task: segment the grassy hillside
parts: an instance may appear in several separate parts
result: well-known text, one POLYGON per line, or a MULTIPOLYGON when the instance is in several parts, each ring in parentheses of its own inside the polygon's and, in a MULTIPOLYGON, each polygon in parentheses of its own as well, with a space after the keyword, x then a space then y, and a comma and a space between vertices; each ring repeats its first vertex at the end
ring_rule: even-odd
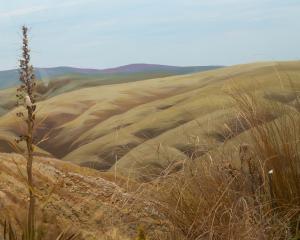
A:
MULTIPOLYGON (((87 87, 105 85, 133 82, 141 80, 156 78, 199 72, 215 69, 221 67, 215 66, 206 66, 184 67, 144 64, 133 64, 114 68, 101 70, 93 69, 83 69, 67 67, 47 68, 36 68, 36 77, 39 79, 37 91, 40 97, 40 101, 63 93, 82 88, 87 87)), ((14 107, 15 101, 14 97, 16 90, 15 86, 19 84, 19 75, 18 70, 10 70, 8 71, 0 71, 0 97, 2 101, 0 103, 0 115, 1 115, 14 107)))
MULTIPOLYGON (((299 238, 300 154, 299 138, 300 134, 300 62, 261 63, 242 65, 200 73, 109 85, 88 87, 49 96, 37 105, 36 144, 33 171, 37 209, 37 225, 45 240, 53 240, 58 233, 70 226, 81 233, 83 239, 117 240, 142 239, 162 240, 227 239, 282 239, 291 240, 299 238), (138 229, 141 237, 136 238, 138 229)), ((9 230, 2 221, 9 220, 16 232, 20 232, 26 215, 24 207, 28 202, 25 160, 21 155, 0 153, 0 227, 9 230)), ((13 140, 21 134, 26 125, 15 116, 19 109, 14 109, 0 117, 0 152, 24 152, 25 145, 16 146, 13 140)), ((5 96, 13 98, 10 94, 8 90, 5 96)))
MULTIPOLYGON (((119 67, 100 70, 98 69, 90 69, 67 67, 39 68, 36 68, 35 71, 36 78, 41 80, 48 81, 55 78, 63 76, 73 76, 79 78, 92 77, 100 79, 103 78, 112 78, 116 75, 144 74, 146 75, 148 74, 154 76, 164 76, 184 74, 195 72, 199 72, 204 71, 215 69, 221 66, 193 66, 183 67, 162 65, 150 64, 131 64, 129 65, 121 66, 119 67)), ((0 89, 15 86, 19 84, 19 72, 16 68, 12 70, 0 71, 0 89)))
MULTIPOLYGON (((226 91, 231 88, 241 88, 256 94, 257 99, 276 102, 293 107, 296 98, 291 88, 299 92, 300 86, 300 61, 296 62, 275 62, 240 65, 194 74, 153 79, 136 82, 85 88, 65 93, 61 93, 68 90, 63 87, 59 90, 60 94, 40 102, 38 108, 39 124, 37 128, 37 141, 42 140, 39 147, 51 155, 64 160, 101 170, 109 170, 128 175, 133 174, 142 177, 146 175, 157 174, 167 166, 178 161, 201 158, 207 153, 218 154, 218 149, 243 136, 240 131, 230 135, 227 128, 237 128, 236 113, 232 99, 226 91)), ((2 143, 13 140, 18 134, 22 128, 21 122, 16 124, 15 111, 11 111, 0 118, 1 131, 0 135, 2 143)), ((1 150, 7 152, 11 151, 9 144, 1 144, 1 150)))
MULTIPOLYGON (((59 232, 63 229, 71 228, 77 231, 80 229, 84 240, 107 240, 109 236, 113 236, 117 234, 124 236, 124 240, 136 235, 138 227, 142 224, 147 229, 154 234, 160 232, 163 225, 158 223, 157 216, 152 212, 150 203, 144 202, 135 203, 135 196, 129 192, 103 177, 98 171, 94 171, 90 169, 84 169, 72 164, 62 162, 58 160, 45 158, 36 158, 34 165, 34 172, 36 187, 37 203, 37 226, 46 230, 43 239, 47 239, 51 240, 56 239, 59 232)), ((27 203, 27 187, 23 177, 26 173, 25 164, 25 158, 19 155, 13 154, 0 154, 1 183, 0 184, 0 225, 5 220, 11 219, 12 223, 20 229, 24 221, 23 217, 27 215, 24 207, 27 203)), ((4 233, 1 231, 0 236, 4 233)))

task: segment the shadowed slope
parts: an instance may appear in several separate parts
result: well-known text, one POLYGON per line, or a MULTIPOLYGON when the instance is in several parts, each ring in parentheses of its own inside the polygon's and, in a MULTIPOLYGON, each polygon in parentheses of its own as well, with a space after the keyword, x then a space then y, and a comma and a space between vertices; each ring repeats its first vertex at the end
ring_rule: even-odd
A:
MULTIPOLYGON (((37 115, 43 120, 37 129, 38 140, 46 136, 51 138, 43 142, 38 146, 57 157, 83 165, 103 170, 111 169, 127 174, 132 171, 144 174, 157 174, 168 165, 177 161, 196 158, 221 145, 229 138, 236 137, 223 131, 225 121, 235 127, 234 118, 236 113, 232 109, 233 103, 224 90, 231 86, 241 86, 256 93, 259 98, 280 102, 286 105, 293 105, 294 98, 290 96, 291 82, 294 84, 294 88, 299 89, 300 69, 300 62, 292 62, 274 63, 270 62, 241 65, 200 73, 141 81, 137 82, 87 88, 59 95, 39 103, 37 115), (193 156, 192 151, 197 147, 197 156, 193 156)), ((18 128, 12 119, 14 111, 0 118, 0 126, 7 131, 19 132, 18 128)))

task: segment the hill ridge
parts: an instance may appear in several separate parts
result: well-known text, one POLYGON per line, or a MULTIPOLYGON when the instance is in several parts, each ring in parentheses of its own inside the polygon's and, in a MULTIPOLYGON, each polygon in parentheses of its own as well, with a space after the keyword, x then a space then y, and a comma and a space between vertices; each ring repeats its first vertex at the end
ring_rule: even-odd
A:
MULTIPOLYGON (((67 66, 47 67, 36 67, 35 72, 37 79, 50 79, 69 75, 73 75, 86 76, 92 77, 97 75, 104 76, 112 74, 126 74, 130 73, 133 74, 142 73, 147 74, 154 72, 161 72, 172 75, 177 74, 184 74, 184 73, 201 71, 210 70, 222 67, 223 66, 175 66, 155 64, 137 63, 110 68, 100 69, 88 68, 84 68, 67 66)), ((0 88, 6 88, 14 86, 20 82, 18 82, 19 74, 18 69, 12 69, 8 70, 4 70, 0 71, 0 88)))
MULTIPOLYGON (((225 142, 222 136, 225 130, 224 124, 231 126, 234 122, 235 114, 231 100, 224 90, 234 86, 243 87, 252 92, 256 92, 261 99, 278 101, 285 100, 279 83, 281 80, 288 93, 291 87, 289 78, 298 88, 300 72, 300 61, 293 62, 280 62, 256 63, 245 65, 239 65, 205 72, 140 81, 135 83, 125 83, 112 85, 89 87, 61 94, 40 102, 38 107, 40 119, 44 119, 38 138, 42 138, 44 133, 51 130, 50 138, 43 142, 40 147, 49 153, 80 165, 94 167, 100 170, 113 169, 116 165, 120 167, 119 171, 126 172, 126 166, 134 165, 138 168, 143 167, 143 164, 164 167, 168 162, 160 159, 178 159, 194 157, 189 155, 193 146, 193 135, 200 139, 206 139, 207 143, 202 143, 197 157, 208 151, 213 151, 207 144, 216 148, 225 142), (165 158, 156 155, 159 147, 165 158), (144 161, 135 161, 134 158, 139 159, 144 161), (178 138, 178 131, 182 137, 178 138), (277 79, 279 74, 282 80, 277 79), (264 95, 268 92, 268 98, 264 95)), ((0 133, 0 139, 4 142, 18 134, 18 127, 12 119, 15 111, 12 111, 0 118, 0 124, 7 131, 0 133)), ((292 104, 293 98, 291 94, 283 104, 292 104)), ((9 151, 4 144, 1 151, 9 151)))

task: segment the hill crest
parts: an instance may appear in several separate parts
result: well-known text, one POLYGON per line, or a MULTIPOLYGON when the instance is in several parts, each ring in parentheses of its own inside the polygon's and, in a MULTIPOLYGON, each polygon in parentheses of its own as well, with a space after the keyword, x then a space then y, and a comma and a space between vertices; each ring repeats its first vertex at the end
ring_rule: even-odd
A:
MULTIPOLYGON (((117 67, 113 68, 101 69, 83 68, 79 68, 66 66, 62 66, 47 68, 35 68, 35 72, 37 79, 50 79, 59 77, 72 75, 87 76, 91 77, 96 76, 111 76, 112 74, 123 75, 121 74, 156 73, 163 73, 169 75, 176 75, 197 72, 215 69, 222 66, 190 66, 184 67, 164 65, 154 64, 137 63, 117 67)), ((0 71, 0 88, 6 88, 14 86, 19 83, 19 73, 17 69, 8 70, 0 71)))

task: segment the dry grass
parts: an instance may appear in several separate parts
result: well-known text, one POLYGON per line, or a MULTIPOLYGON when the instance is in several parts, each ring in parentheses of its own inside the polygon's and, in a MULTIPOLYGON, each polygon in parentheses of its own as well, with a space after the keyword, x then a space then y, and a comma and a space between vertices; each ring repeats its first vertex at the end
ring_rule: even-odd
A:
MULTIPOLYGON (((36 136, 37 140, 43 139, 47 132, 47 139, 38 146, 45 151, 64 160, 88 166, 106 169, 116 162, 101 157, 113 148, 133 143, 138 145, 125 154, 118 155, 119 162, 118 167, 120 173, 127 174, 128 165, 145 175, 144 169, 153 162, 158 163, 164 167, 169 163, 157 158, 154 149, 160 141, 170 148, 177 145, 186 145, 185 137, 177 138, 178 134, 196 134, 206 141, 208 137, 202 132, 209 129, 214 130, 215 124, 224 124, 222 117, 231 111, 232 105, 228 96, 221 89, 232 80, 241 83, 253 82, 253 78, 260 80, 262 91, 268 91, 268 98, 274 98, 286 103, 294 100, 292 96, 281 96, 278 86, 280 86, 280 82, 276 80, 275 66, 280 64, 279 74, 283 76, 282 83, 286 84, 287 80, 283 74, 288 73, 297 85, 300 62, 298 62, 249 64, 241 66, 237 66, 183 76, 177 76, 160 79, 153 79, 139 82, 86 88, 58 95, 39 102, 37 106, 37 121, 42 123, 37 127, 36 136), (202 126, 197 128, 194 127, 195 121, 199 122, 202 126), (134 157, 143 161, 134 161, 134 157), (137 132, 139 137, 135 136, 137 132)), ((9 136, 20 133, 20 126, 13 120, 15 112, 11 112, 0 118, 1 128, 5 129, 5 134, 0 133, 2 141, 7 141, 9 136)), ((219 137, 226 137, 228 133, 226 129, 219 137)), ((233 125, 229 122, 228 127, 240 127, 233 125)), ((235 135, 228 135, 231 140, 235 135)), ((209 139, 214 140, 214 136, 209 139)))
MULTIPOLYGON (((40 240, 78 240, 82 239, 79 234, 75 231, 74 231, 67 229, 65 231, 59 232, 55 231, 55 229, 51 228, 45 228, 45 226, 39 226, 41 227, 37 228, 35 240, 40 240)), ((10 223, 6 222, 4 222, 3 231, 3 240, 22 240, 26 239, 26 234, 25 230, 21 233, 21 237, 20 235, 20 231, 16 231, 10 223)))
POLYGON ((232 95, 238 107, 238 115, 250 129, 251 143, 240 145, 240 153, 241 169, 234 169, 227 160, 227 156, 211 161, 203 161, 197 164, 192 163, 179 173, 158 180, 155 184, 151 184, 149 195, 158 210, 170 223, 170 235, 165 239, 184 239, 188 240, 203 239, 286 239, 299 239, 300 230, 299 226, 300 218, 300 118, 297 109, 275 104, 259 102, 253 95, 238 91, 232 95), (275 119, 269 116, 281 116, 275 119))
POLYGON ((248 94, 236 94, 232 95, 238 104, 242 118, 252 127, 252 131, 250 132, 254 145, 255 154, 257 154, 264 171, 268 171, 273 170, 272 179, 276 200, 286 202, 300 204, 299 200, 300 192, 300 155, 299 149, 300 137, 300 114, 297 109, 272 103, 267 105, 261 102, 259 102, 252 96, 248 94), (274 113, 280 116, 275 121, 270 121, 265 117, 273 114, 274 113))
MULTIPOLYGON (((58 133, 66 146, 87 130, 83 145, 78 147, 69 157, 69 161, 76 159, 89 159, 93 165, 99 160, 114 165, 116 156, 122 158, 118 166, 127 170, 134 157, 133 153, 141 153, 134 156, 143 164, 135 166, 149 170, 152 165, 156 169, 162 168, 167 175, 140 186, 142 200, 137 193, 137 200, 145 212, 147 220, 152 219, 145 230, 148 239, 154 239, 156 234, 150 234, 151 229, 149 225, 159 227, 154 221, 158 215, 165 231, 157 239, 161 240, 230 239, 234 240, 243 239, 283 239, 294 240, 299 238, 300 206, 300 155, 299 151, 300 127, 298 92, 289 97, 273 94, 264 95, 261 90, 259 97, 249 93, 239 90, 231 94, 238 108, 237 117, 224 121, 224 112, 217 112, 216 108, 224 100, 223 96, 212 104, 211 97, 216 87, 220 88, 221 84, 212 87, 206 97, 203 90, 191 90, 198 80, 193 80, 188 93, 182 93, 181 97, 194 93, 192 97, 187 99, 176 106, 177 96, 169 98, 171 105, 161 108, 162 112, 154 112, 161 103, 153 94, 156 90, 140 97, 148 99, 147 94, 153 95, 153 102, 143 102, 143 107, 136 106, 121 114, 128 122, 121 123, 112 121, 115 117, 106 114, 117 106, 110 107, 111 100, 117 101, 110 96, 107 109, 99 105, 94 109, 92 92, 98 89, 89 89, 71 94, 67 94, 71 107, 77 111, 77 105, 73 103, 74 94, 85 98, 90 108, 82 105, 77 118, 62 123, 64 129, 74 134, 69 135, 62 131, 58 133), (237 147, 241 169, 232 167, 229 155, 223 155, 213 159, 208 157, 213 143, 207 132, 213 133, 211 137, 217 141, 216 145, 235 139, 242 134, 248 134, 251 140, 246 143, 240 141, 237 147), (75 129, 84 123, 87 115, 94 121, 94 110, 105 111, 106 121, 101 121, 95 128, 87 129, 75 129), (216 111, 223 128, 212 131, 204 131, 211 119, 211 114, 216 111), (128 129, 119 142, 111 139, 120 137, 122 127, 128 129), (186 137, 190 132, 196 141, 186 141, 186 137), (100 139, 101 131, 107 136, 106 140, 100 139), (153 206, 155 212, 152 216, 148 209, 153 206), (183 160, 187 161, 181 165, 174 164, 183 160), (172 119, 183 119, 179 124, 172 119), (177 125, 184 125, 181 130, 177 129, 177 125), (166 163, 170 163, 170 168, 165 169, 166 163), (152 113, 155 120, 149 120, 152 113), (198 132, 197 125, 203 129, 198 132), (81 153, 82 147, 87 149, 81 153), (82 116, 81 109, 85 112, 82 116), (173 169, 180 172, 174 173, 173 169)), ((110 185, 104 186, 96 171, 85 168, 79 168, 66 164, 62 169, 66 172, 72 171, 77 174, 65 174, 69 184, 61 188, 60 196, 65 202, 68 193, 72 213, 67 217, 78 217, 77 226, 83 228, 101 228, 99 232, 103 230, 103 238, 107 240, 125 240, 124 234, 107 228, 109 224, 117 226, 128 224, 128 235, 134 236, 130 221, 132 221, 133 205, 122 191, 111 192, 113 197, 101 199, 102 193, 99 189, 111 189, 110 185), (103 202, 109 207, 96 216, 95 213, 103 202), (83 203, 81 208, 73 209, 75 204, 83 203), (109 221, 104 221, 104 214, 109 215, 109 221), (84 200, 90 203, 84 205, 84 200)), ((101 174, 107 179, 114 181, 130 192, 139 184, 129 178, 119 176, 116 167, 114 171, 101 174)), ((53 99, 45 101, 53 106, 52 111, 65 110, 62 106, 56 106, 53 99)), ((144 233, 140 231, 137 240, 146 239, 144 233)), ((231 112, 231 102, 226 97, 226 106, 231 112)), ((121 86, 117 95, 122 96, 125 86, 121 86)), ((43 226, 48 232, 55 233, 47 226, 43 226)), ((60 142, 58 138, 50 138, 52 142, 60 142)), ((43 238, 54 240, 57 235, 43 238)), ((156 85, 161 86, 164 81, 160 80, 156 85)), ((57 97, 65 101, 62 95, 57 97)), ((57 205, 61 211, 62 205, 57 205)), ((177 84, 182 85, 181 79, 177 84)), ((9 232, 10 226, 6 225, 9 232)))

